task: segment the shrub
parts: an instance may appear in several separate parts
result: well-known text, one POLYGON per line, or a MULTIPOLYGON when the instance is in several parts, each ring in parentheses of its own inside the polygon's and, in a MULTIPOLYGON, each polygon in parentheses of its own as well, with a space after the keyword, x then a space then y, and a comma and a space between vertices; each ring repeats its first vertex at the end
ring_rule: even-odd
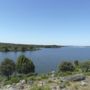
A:
POLYGON ((1 62, 0 69, 1 74, 7 77, 8 77, 9 80, 10 75, 12 75, 15 70, 15 65, 14 61, 7 58, 5 60, 1 62))
POLYGON ((79 65, 79 61, 77 60, 75 60, 74 63, 76 67, 79 65))
POLYGON ((20 80, 21 79, 17 77, 13 77, 10 79, 11 83, 18 83, 20 80))
POLYGON ((74 71, 75 69, 74 65, 70 62, 65 61, 63 62, 59 65, 59 72, 62 71, 63 72, 70 71, 74 71))
POLYGON ((25 74, 34 73, 35 71, 35 67, 32 61, 27 58, 23 55, 22 55, 17 59, 16 66, 17 72, 21 74, 25 74))
POLYGON ((84 61, 86 62, 82 62, 80 66, 81 66, 81 70, 84 72, 86 72, 90 71, 90 61, 84 61))

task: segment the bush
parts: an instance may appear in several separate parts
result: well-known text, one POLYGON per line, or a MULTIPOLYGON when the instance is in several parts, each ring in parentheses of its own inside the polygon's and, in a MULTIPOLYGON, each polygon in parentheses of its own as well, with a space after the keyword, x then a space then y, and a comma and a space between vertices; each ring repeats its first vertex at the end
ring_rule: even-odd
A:
POLYGON ((7 77, 8 77, 9 80, 10 75, 12 75, 14 73, 15 69, 15 62, 14 64, 13 60, 11 60, 7 58, 5 60, 1 62, 0 69, 1 74, 7 77))
POLYGON ((84 72, 89 72, 90 70, 90 61, 84 61, 86 62, 82 62, 80 66, 81 66, 81 70, 84 72))
POLYGON ((63 72, 71 71, 71 72, 75 70, 75 69, 74 65, 70 62, 65 61, 63 62, 59 65, 59 73, 60 71, 63 72))
POLYGON ((22 55, 17 59, 16 66, 17 72, 21 74, 25 74, 34 73, 35 71, 35 67, 32 61, 27 58, 23 55, 22 55))
POLYGON ((36 77, 34 76, 30 76, 32 77, 27 77, 28 82, 30 80, 31 80, 35 81, 36 79, 36 77))
POLYGON ((76 67, 79 66, 79 61, 77 60, 75 60, 74 63, 76 67))
POLYGON ((43 74, 39 77, 41 77, 41 79, 48 79, 48 75, 43 74))
POLYGON ((10 79, 11 83, 18 83, 20 80, 21 79, 17 77, 13 77, 10 79))

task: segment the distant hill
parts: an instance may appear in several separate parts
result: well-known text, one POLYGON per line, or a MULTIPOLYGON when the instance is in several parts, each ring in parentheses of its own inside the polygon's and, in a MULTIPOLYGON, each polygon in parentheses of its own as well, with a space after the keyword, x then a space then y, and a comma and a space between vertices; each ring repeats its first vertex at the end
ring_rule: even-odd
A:
POLYGON ((59 48, 64 46, 52 45, 35 45, 29 44, 31 45, 27 44, 20 44, 6 43, 0 43, 0 51, 8 52, 9 51, 31 51, 36 50, 42 48, 59 48))

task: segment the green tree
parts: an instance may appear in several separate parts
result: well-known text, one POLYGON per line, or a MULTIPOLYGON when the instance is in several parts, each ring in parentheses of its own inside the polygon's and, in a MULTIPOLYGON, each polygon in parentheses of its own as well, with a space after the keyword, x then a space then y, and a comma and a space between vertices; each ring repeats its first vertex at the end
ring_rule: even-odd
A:
POLYGON ((0 70, 1 74, 7 77, 8 77, 9 80, 10 75, 12 75, 14 73, 15 69, 15 65, 14 61, 7 58, 5 60, 1 62, 0 66, 0 70))
POLYGON ((4 47, 3 46, 2 51, 7 52, 9 51, 8 47, 4 47))
POLYGON ((25 55, 21 55, 17 60, 16 64, 16 68, 18 73, 23 74, 34 73, 35 71, 35 67, 32 61, 24 56, 25 55))
POLYGON ((28 50, 24 47, 21 47, 21 51, 24 52, 28 50))
POLYGON ((13 47, 13 49, 15 52, 19 49, 17 47, 13 47))
POLYGON ((79 61, 77 60, 75 60, 74 63, 76 67, 79 66, 79 61))
POLYGON ((66 61, 62 62, 59 66, 59 72, 62 71, 63 72, 70 71, 74 71, 75 69, 74 65, 70 62, 66 61))

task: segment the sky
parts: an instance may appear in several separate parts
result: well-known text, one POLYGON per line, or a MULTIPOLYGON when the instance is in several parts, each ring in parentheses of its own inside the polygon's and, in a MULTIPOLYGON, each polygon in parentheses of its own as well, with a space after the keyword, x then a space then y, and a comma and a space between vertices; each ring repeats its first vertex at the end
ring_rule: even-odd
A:
POLYGON ((0 42, 12 43, 29 44, 45 44, 67 45, 77 45, 86 46, 90 46, 90 0, 0 0, 0 42))

